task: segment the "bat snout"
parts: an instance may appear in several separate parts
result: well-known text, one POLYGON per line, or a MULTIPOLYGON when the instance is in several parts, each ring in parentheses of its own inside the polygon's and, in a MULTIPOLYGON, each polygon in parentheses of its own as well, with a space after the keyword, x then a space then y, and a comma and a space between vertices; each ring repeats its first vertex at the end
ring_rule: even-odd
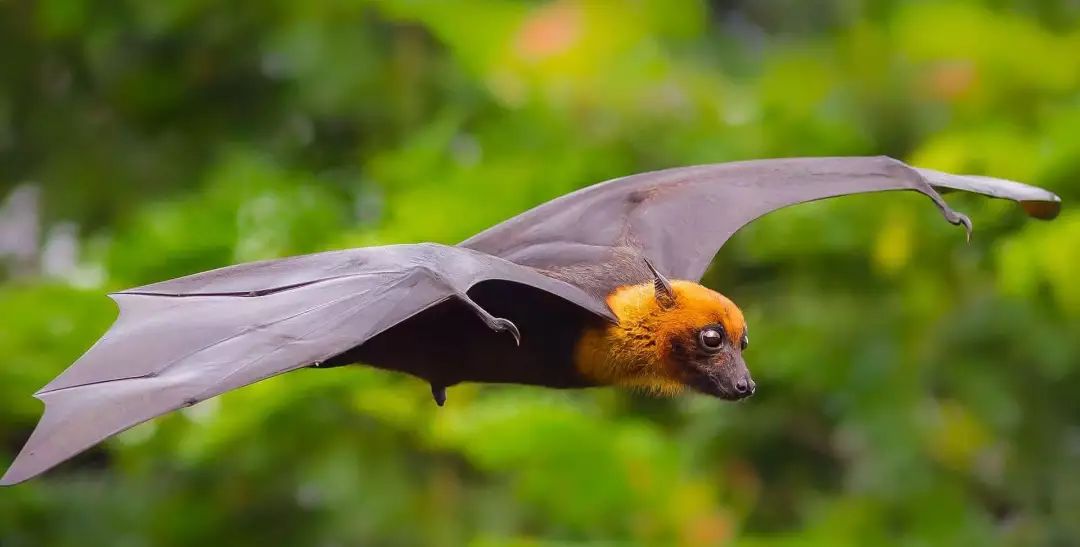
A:
POLYGON ((738 394, 739 398, 744 398, 753 395, 756 390, 756 384, 747 372, 744 378, 737 380, 734 386, 734 391, 738 394))
POLYGON ((690 387, 702 393, 726 400, 734 401, 748 398, 756 392, 756 384, 742 359, 736 358, 729 362, 716 363, 704 368, 700 369, 693 375, 688 383, 690 387))
POLYGON ((727 378, 718 378, 718 384, 719 398, 733 401, 745 399, 753 395, 756 390, 756 384, 748 371, 742 366, 743 370, 736 373, 727 378))

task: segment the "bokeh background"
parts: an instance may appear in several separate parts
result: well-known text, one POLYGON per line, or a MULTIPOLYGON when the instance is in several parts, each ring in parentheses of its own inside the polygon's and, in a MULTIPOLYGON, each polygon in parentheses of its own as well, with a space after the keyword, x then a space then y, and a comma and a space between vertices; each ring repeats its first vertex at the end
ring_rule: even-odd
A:
POLYGON ((138 427, 39 480, 0 491, 0 546, 361 545, 1078 545, 1080 541, 1080 215, 1067 205, 1080 201, 1080 5, 1075 1, 639 0, 623 2, 207 1, 6 0, 0 8, 0 465, 8 464, 42 410, 32 393, 80 355, 112 322, 116 309, 102 293, 238 262, 354 246, 427 240, 452 243, 544 200, 606 178, 677 165, 779 156, 887 154, 921 166, 1006 177, 1049 187, 1067 201, 1055 223, 1028 221, 1011 203, 958 196, 948 199, 977 225, 970 245, 921 195, 893 194, 852 197, 780 211, 743 230, 721 252, 705 281, 744 307, 754 334, 747 357, 761 389, 748 403, 732 404, 694 395, 665 400, 605 389, 574 392, 469 385, 452 388, 441 410, 420 381, 363 368, 294 372, 138 427))

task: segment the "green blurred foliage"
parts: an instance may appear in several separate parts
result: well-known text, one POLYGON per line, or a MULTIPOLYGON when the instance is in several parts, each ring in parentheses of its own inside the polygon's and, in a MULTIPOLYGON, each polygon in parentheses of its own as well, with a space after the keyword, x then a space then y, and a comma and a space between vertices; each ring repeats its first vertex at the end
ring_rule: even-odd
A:
POLYGON ((821 202, 778 212, 745 229, 721 252, 705 281, 743 305, 755 333, 748 356, 761 390, 738 406, 692 395, 664 401, 607 389, 576 392, 471 385, 451 388, 448 407, 436 408, 420 381, 362 368, 302 371, 273 379, 136 428, 41 479, 0 492, 0 545, 477 545, 605 544, 798 546, 809 545, 1067 545, 1080 543, 1080 219, 1067 205, 1080 199, 1080 10, 1072 0, 908 2, 872 0, 449 2, 414 0, 282 2, 11 0, 0 3, 0 199, 23 184, 41 188, 41 210, 0 280, 0 462, 10 461, 36 421, 40 404, 28 396, 87 349, 116 315, 104 292, 242 261, 343 247, 424 240, 452 243, 542 201, 599 180, 660 167, 773 156, 887 154, 927 167, 1013 178, 1052 188, 1068 203, 1055 223, 1027 222, 1010 203, 950 196, 978 227, 970 245, 919 196, 876 195, 821 202))

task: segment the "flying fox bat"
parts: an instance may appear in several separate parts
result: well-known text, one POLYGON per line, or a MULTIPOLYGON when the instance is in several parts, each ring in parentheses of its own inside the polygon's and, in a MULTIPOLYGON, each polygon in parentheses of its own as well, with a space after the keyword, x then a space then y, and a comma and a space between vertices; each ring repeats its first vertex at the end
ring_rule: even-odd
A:
POLYGON ((425 243, 344 250, 233 266, 111 294, 121 310, 117 321, 83 357, 34 395, 47 405, 42 419, 0 484, 17 484, 136 424, 269 377, 305 367, 325 368, 357 363, 410 374, 429 383, 436 403, 444 404, 447 387, 463 382, 511 383, 561 388, 614 385, 668 395, 689 389, 731 401, 754 394, 755 385, 741 355, 749 340, 742 311, 727 297, 697 284, 716 252, 738 229, 764 214, 794 204, 849 194, 906 189, 926 195, 949 222, 972 230, 969 219, 949 208, 937 191, 961 190, 1018 201, 1033 218, 1052 219, 1058 214, 1061 199, 1046 190, 1006 180, 913 168, 886 156, 763 160, 687 167, 639 174, 594 185, 545 203, 454 246, 425 243))

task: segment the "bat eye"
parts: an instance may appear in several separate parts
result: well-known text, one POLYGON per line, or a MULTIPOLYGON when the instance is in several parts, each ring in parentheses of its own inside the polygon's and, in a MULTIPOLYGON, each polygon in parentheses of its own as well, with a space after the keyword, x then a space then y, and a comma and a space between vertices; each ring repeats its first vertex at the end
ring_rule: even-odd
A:
POLYGON ((722 347, 724 340, 724 336, 721 327, 709 327, 701 330, 699 337, 701 346, 707 350, 716 350, 722 347))
POLYGON ((745 350, 748 346, 748 335, 744 333, 740 340, 740 346, 741 350, 745 350))

